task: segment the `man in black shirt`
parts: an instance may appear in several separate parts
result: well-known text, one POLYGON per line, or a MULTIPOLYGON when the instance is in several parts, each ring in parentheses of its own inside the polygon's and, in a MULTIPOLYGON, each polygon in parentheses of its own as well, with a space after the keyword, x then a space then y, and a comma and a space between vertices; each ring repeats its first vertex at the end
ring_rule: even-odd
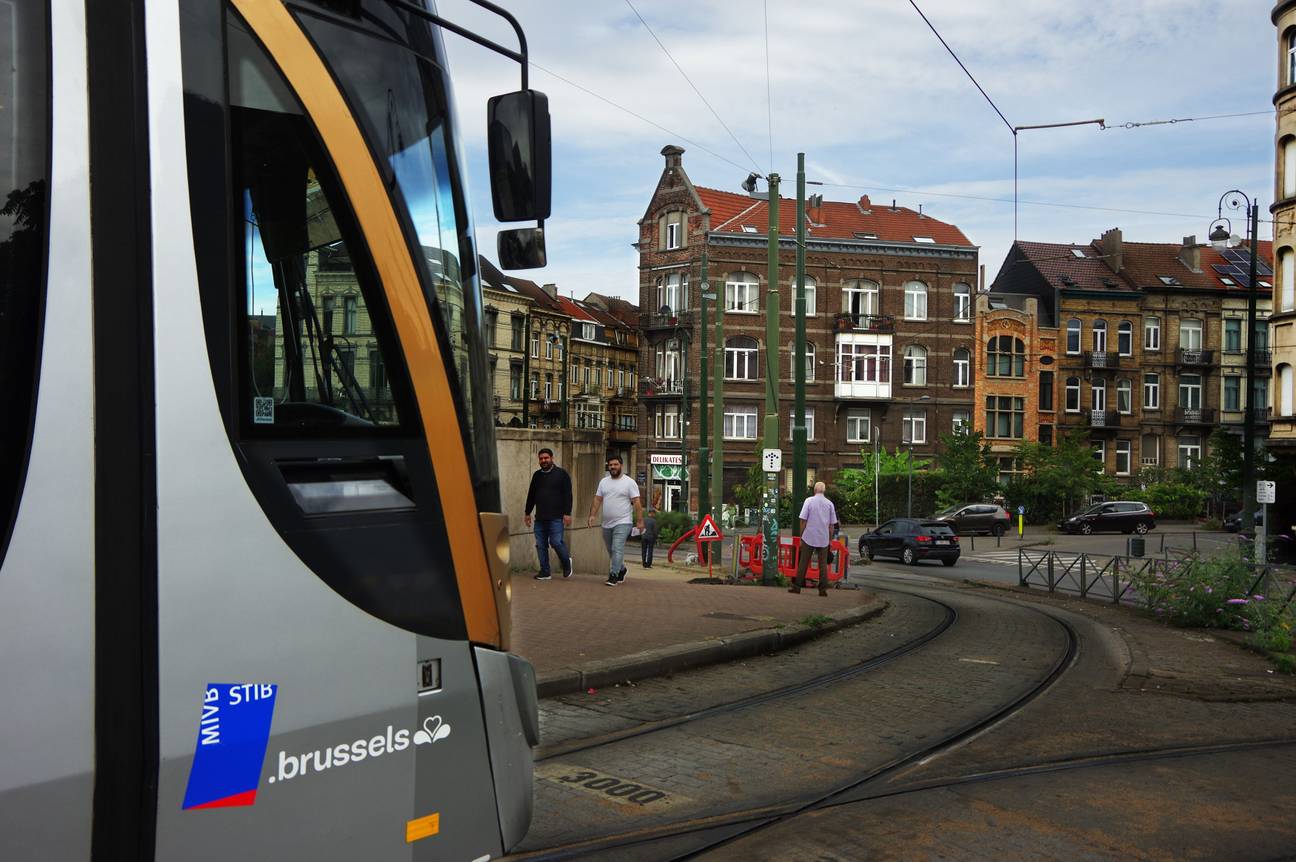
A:
POLYGON ((565 528, 570 526, 573 500, 571 480, 569 474, 553 462, 553 451, 544 447, 538 452, 539 469, 533 474, 526 499, 524 521, 527 526, 533 526, 540 572, 535 576, 535 580, 550 580, 549 546, 556 551, 563 568, 563 578, 569 578, 572 573, 572 562, 564 538, 565 528), (535 509, 534 526, 531 512, 535 509))

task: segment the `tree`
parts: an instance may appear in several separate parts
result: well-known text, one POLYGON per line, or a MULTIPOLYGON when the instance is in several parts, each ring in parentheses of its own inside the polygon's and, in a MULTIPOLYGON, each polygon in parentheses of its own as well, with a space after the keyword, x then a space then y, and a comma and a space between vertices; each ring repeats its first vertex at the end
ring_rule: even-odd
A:
POLYGON ((983 500, 998 490, 997 471, 989 460, 990 454, 989 446, 983 442, 983 435, 963 425, 941 438, 945 448, 938 467, 940 486, 936 493, 937 505, 942 508, 983 500))
POLYGON ((1025 475, 1009 485, 1008 496, 1014 505, 1025 505, 1028 518, 1034 523, 1040 523, 1075 510, 1092 494, 1113 492, 1115 481, 1102 473, 1083 431, 1058 436, 1055 446, 1025 442, 1019 447, 1018 454, 1025 475))
POLYGON ((1218 509, 1220 518, 1224 515, 1224 508, 1239 502, 1246 490, 1242 488, 1244 457, 1244 449, 1241 437, 1217 427, 1208 439, 1208 453, 1199 466, 1189 472, 1192 482, 1208 495, 1218 509))

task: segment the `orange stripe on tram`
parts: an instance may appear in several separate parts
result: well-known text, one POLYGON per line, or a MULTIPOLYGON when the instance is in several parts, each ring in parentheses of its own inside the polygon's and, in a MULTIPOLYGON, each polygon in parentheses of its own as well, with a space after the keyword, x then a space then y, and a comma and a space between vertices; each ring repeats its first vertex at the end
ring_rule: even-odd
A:
POLYGON ((306 109, 334 163, 368 243, 385 292, 414 387, 435 474, 469 640, 500 646, 501 632, 476 506, 464 505, 473 487, 458 423, 443 420, 458 413, 425 298, 398 219, 360 129, 324 63, 287 9, 278 0, 232 0, 234 5, 265 46, 306 109))

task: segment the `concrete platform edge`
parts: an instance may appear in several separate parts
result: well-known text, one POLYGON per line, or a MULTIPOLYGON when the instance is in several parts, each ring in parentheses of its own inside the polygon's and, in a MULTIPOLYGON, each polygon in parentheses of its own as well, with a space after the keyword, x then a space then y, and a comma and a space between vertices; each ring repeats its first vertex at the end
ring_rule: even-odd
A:
POLYGON ((590 663, 580 668, 566 668, 537 677, 537 695, 542 698, 577 692, 625 682, 630 682, 702 666, 765 654, 792 647, 829 633, 876 618, 890 606, 888 601, 876 597, 873 603, 833 614, 825 624, 817 626, 795 624, 777 628, 760 629, 724 637, 668 646, 590 663))

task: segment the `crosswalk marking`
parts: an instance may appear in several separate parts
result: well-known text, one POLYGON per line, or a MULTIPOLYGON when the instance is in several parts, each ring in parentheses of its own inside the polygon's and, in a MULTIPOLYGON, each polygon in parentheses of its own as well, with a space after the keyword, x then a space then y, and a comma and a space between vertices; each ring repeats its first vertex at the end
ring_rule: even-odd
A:
MULTIPOLYGON (((1018 562, 1019 549, 1015 548, 1001 548, 962 554, 962 559, 974 561, 1016 566, 1018 562)), ((1055 566, 1066 566, 1079 557, 1079 553, 1061 552, 1055 552, 1055 566)), ((1037 557, 1029 557, 1023 561, 1025 566, 1029 568, 1037 557)), ((1037 549, 1025 548, 1028 554, 1037 549)))

